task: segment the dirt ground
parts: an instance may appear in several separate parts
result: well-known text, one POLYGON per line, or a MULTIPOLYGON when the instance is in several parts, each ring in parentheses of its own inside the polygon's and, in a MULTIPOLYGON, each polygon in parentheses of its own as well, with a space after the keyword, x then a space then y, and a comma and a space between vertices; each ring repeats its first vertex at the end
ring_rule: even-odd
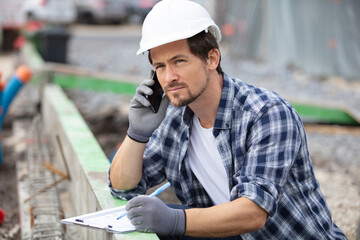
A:
MULTIPOLYGON (((3 224, 0 224, 0 239, 15 239, 13 240, 21 239, 20 236, 19 214, 18 205, 18 194, 17 190, 16 169, 16 159, 13 155, 13 149, 5 144, 2 144, 3 158, 3 162, 0 166, 0 206, 5 212, 6 216, 3 224)), ((8 137, 11 133, 11 129, 3 129, 2 134, 3 139, 8 137)))

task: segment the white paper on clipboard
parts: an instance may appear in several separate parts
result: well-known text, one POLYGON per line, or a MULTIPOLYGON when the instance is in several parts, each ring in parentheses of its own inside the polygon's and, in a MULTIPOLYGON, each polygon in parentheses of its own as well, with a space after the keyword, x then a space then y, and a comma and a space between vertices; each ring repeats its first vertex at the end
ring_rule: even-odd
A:
POLYGON ((61 223, 65 224, 78 226, 91 228, 105 231, 113 233, 126 233, 135 231, 135 227, 131 223, 129 219, 125 216, 118 220, 117 219, 125 210, 125 206, 117 207, 96 212, 69 218, 61 220, 61 223))

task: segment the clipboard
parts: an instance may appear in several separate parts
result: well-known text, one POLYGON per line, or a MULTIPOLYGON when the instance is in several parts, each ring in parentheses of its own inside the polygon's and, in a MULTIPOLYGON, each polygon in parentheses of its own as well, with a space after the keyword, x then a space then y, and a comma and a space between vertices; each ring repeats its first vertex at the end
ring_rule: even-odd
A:
POLYGON ((63 219, 61 221, 62 224, 72 225, 77 226, 90 228, 92 229, 104 231, 116 234, 119 233, 128 233, 136 231, 135 227, 132 225, 130 220, 126 217, 120 218, 122 219, 117 220, 118 216, 125 212, 125 206, 120 206, 122 207, 117 207, 99 211, 97 212, 81 215, 74 217, 63 219))

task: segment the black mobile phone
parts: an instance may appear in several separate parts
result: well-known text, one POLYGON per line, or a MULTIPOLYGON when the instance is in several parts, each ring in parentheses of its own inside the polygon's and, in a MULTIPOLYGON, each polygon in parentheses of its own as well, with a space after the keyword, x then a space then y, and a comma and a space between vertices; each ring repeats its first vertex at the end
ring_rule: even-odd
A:
POLYGON ((157 77, 156 73, 155 71, 152 78, 155 82, 153 86, 151 86, 152 91, 153 89, 153 93, 152 95, 148 95, 146 96, 149 101, 151 105, 152 106, 150 106, 153 112, 156 113, 158 112, 163 95, 164 92, 163 91, 157 77))

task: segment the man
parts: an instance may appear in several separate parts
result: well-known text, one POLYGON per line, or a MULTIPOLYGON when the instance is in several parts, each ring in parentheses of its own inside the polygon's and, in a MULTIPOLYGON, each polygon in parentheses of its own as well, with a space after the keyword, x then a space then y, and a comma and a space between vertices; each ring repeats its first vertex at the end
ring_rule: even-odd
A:
POLYGON ((153 94, 151 87, 155 82, 151 79, 143 80, 130 104, 128 134, 113 160, 109 176, 109 186, 114 197, 130 200, 126 207, 128 217, 139 231, 154 232, 161 236, 172 236, 165 239, 195 239, 189 237, 236 239, 347 239, 332 221, 330 212, 320 191, 308 153, 305 133, 300 118, 290 104, 273 92, 252 86, 226 75, 220 67, 220 54, 218 43, 222 37, 220 31, 204 8, 193 2, 185 0, 163 0, 157 4, 145 19, 138 54, 148 51, 150 62, 154 68, 165 95, 157 113, 152 112, 149 101, 143 96, 153 94), (184 206, 180 209, 171 208, 158 199, 137 195, 144 194, 148 188, 159 184, 165 180, 169 181, 176 195, 184 206))

